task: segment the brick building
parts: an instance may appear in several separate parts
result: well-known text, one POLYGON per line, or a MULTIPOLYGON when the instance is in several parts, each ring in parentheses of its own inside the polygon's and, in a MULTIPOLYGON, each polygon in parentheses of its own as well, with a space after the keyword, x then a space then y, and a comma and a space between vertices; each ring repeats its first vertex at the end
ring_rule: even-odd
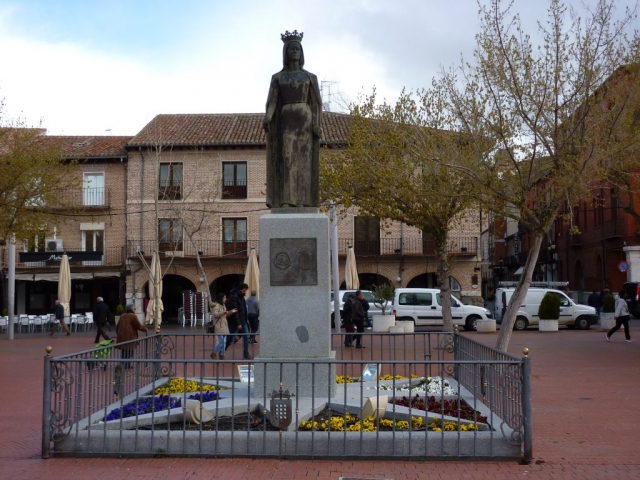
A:
MULTIPOLYGON (((258 228, 260 216, 269 211, 265 205, 266 145, 262 125, 263 114, 158 115, 134 137, 66 137, 65 150, 70 158, 82 158, 82 175, 94 181, 104 180, 105 205, 82 205, 90 209, 82 220, 70 220, 55 234, 65 249, 93 250, 102 242, 104 253, 100 265, 72 264, 72 313, 89 310, 99 293, 113 306, 133 299, 138 313, 142 313, 148 293, 148 274, 145 266, 156 247, 162 253, 164 321, 177 322, 184 291, 215 293, 226 292, 243 280, 248 252, 254 247, 259 253, 258 228), (79 288, 90 293, 89 300, 73 301, 79 288), (105 139, 103 149, 90 147, 101 138, 105 139)), ((359 216, 351 210, 339 223, 340 284, 344 283, 344 263, 349 246, 354 246, 361 288, 392 281, 396 286, 437 287, 436 271, 437 261, 433 243, 429 235, 407 225, 359 216)), ((477 297, 481 255, 479 248, 480 220, 477 213, 470 212, 450 236, 452 288, 459 297, 477 297)), ((41 308, 49 311, 57 288, 57 265, 48 263, 36 265, 23 262, 18 264, 18 288, 17 313, 38 313, 29 299, 32 289, 46 288, 48 299, 41 308)), ((348 133, 348 115, 325 112, 322 124, 325 149, 340 149, 346 144, 348 133)), ((84 195, 77 193, 79 202, 84 195)))

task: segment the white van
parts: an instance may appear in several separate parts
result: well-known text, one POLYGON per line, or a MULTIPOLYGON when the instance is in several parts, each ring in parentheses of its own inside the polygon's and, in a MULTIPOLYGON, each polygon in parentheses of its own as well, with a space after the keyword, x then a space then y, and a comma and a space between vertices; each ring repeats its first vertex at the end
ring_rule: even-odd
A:
MULTIPOLYGON (((397 321, 413 321, 415 325, 441 326, 443 322, 440 289, 418 288, 396 288, 392 308, 397 321)), ((457 298, 451 295, 451 306, 453 323, 463 326, 465 330, 476 330, 476 321, 489 319, 493 316, 490 311, 482 307, 467 305, 462 304, 457 298)))
MULTIPOLYGON (((558 325, 567 325, 568 327, 580 329, 589 329, 590 326, 598 322, 598 318, 594 307, 574 303, 563 291, 552 289, 531 287, 528 291, 524 301, 519 310, 514 325, 514 330, 523 330, 530 326, 538 325, 539 318, 538 311, 542 299, 546 293, 551 292, 557 295, 560 299, 560 316, 558 320, 558 325)), ((504 314, 515 289, 513 288, 496 288, 494 315, 496 319, 497 323, 501 323, 504 314)))

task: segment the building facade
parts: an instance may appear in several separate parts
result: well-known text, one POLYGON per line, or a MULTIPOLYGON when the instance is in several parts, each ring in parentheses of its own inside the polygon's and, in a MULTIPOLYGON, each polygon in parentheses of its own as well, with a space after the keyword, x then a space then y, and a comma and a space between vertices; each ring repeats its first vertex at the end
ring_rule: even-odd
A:
MULTIPOLYGON (((89 152, 88 146, 102 137, 74 137, 64 141, 69 158, 80 158, 85 189, 103 188, 106 196, 91 200, 91 190, 76 194, 84 210, 80 219, 66 219, 65 224, 55 235, 61 249, 85 252, 102 248, 102 258, 92 262, 73 262, 71 266, 73 291, 71 307, 72 313, 91 310, 99 293, 114 309, 117 304, 132 300, 138 314, 143 314, 149 295, 149 265, 153 251, 160 251, 163 279, 162 293, 164 322, 178 322, 185 292, 201 292, 211 296, 228 291, 243 281, 248 254, 254 248, 260 253, 258 225, 260 216, 269 212, 265 204, 266 178, 266 145, 262 125, 263 114, 158 115, 133 138, 122 137, 108 141, 114 148, 89 152), (85 151, 73 151, 84 143, 85 151)), ((403 224, 359 216, 353 209, 338 221, 340 284, 344 284, 344 265, 348 248, 354 247, 361 288, 366 289, 389 282, 397 286, 438 287, 436 251, 429 234, 403 224)), ((480 298, 479 278, 481 260, 479 215, 471 211, 450 235, 451 285, 456 295, 472 301, 480 298)), ((18 261, 17 313, 45 313, 51 310, 57 287, 57 263, 37 263, 18 261), (34 292, 44 290, 47 301, 34 300, 34 292)), ((348 115, 325 112, 323 116, 323 148, 343 149, 348 137, 348 115)), ((30 250, 29 243, 21 243, 18 250, 30 250)))

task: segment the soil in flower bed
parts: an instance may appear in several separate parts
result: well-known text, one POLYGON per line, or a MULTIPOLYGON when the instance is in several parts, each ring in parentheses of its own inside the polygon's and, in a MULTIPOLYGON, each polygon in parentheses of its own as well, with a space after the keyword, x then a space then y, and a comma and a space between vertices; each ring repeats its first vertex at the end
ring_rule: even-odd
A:
POLYGON ((402 399, 396 399, 389 402, 401 406, 422 410, 426 410, 430 412, 467 420, 483 423, 487 423, 487 417, 482 415, 471 407, 467 402, 461 399, 449 400, 439 400, 432 396, 424 398, 417 395, 414 397, 409 397, 403 396, 402 399))
MULTIPOLYGON (((157 423, 153 426, 153 430, 176 430, 199 431, 230 431, 279 431, 279 429, 273 426, 267 417, 266 423, 261 412, 257 411, 254 413, 244 413, 238 414, 233 417, 219 417, 208 422, 199 425, 181 421, 171 422, 170 424, 162 423, 157 423)), ((139 426, 137 430, 152 430, 152 426, 139 426)), ((136 430, 134 428, 129 430, 136 430)))

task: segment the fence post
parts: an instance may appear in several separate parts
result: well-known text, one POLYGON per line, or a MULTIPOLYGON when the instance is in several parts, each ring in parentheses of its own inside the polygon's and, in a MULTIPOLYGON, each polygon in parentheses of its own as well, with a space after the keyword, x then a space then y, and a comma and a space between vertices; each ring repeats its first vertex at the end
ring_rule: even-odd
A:
POLYGON ((47 355, 44 358, 43 392, 43 408, 42 431, 42 447, 41 456, 44 460, 50 458, 51 426, 51 418, 52 414, 51 409, 51 391, 52 393, 51 382, 52 375, 51 372, 51 355, 52 347, 48 346, 46 348, 47 355))
POLYGON ((532 402, 531 379, 531 366, 528 347, 523 349, 524 356, 522 366, 522 382, 523 386, 522 391, 522 407, 524 434, 524 442, 523 463, 530 464, 533 458, 532 445, 533 436, 532 431, 532 402))
POLYGON ((154 354, 153 375, 153 384, 160 378, 161 372, 160 364, 159 360, 161 359, 161 351, 162 335, 159 333, 155 333, 154 344, 154 354))

